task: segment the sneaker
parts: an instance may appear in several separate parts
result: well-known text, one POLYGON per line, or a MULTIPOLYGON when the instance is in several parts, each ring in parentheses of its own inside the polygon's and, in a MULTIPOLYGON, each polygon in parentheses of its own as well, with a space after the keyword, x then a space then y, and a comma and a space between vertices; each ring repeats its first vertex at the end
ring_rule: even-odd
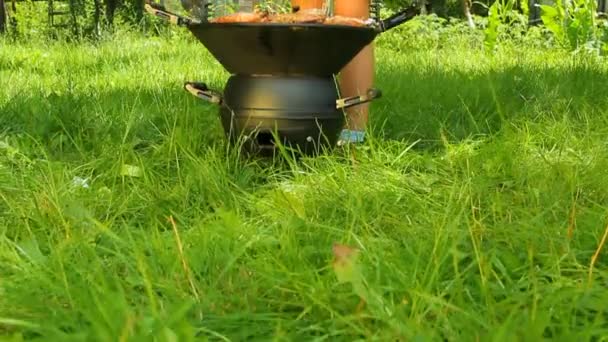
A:
POLYGON ((343 129, 337 142, 337 146, 341 146, 352 143, 360 143, 364 142, 365 138, 365 131, 358 131, 346 129, 343 129))

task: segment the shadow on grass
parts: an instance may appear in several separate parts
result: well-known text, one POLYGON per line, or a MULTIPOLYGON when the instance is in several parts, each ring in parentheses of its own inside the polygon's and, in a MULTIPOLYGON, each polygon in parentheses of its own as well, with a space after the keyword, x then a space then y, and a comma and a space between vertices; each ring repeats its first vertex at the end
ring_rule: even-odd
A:
POLYGON ((90 92, 79 90, 64 92, 37 93, 14 97, 4 104, 0 104, 0 125, 3 133, 11 135, 26 135, 45 147, 49 154, 61 159, 63 154, 82 153, 97 155, 107 153, 107 149, 120 148, 125 145, 138 149, 172 140, 196 150, 209 145, 224 137, 216 107, 198 101, 181 89, 159 89, 118 89, 108 92, 90 92))
MULTIPOLYGON (((433 146, 444 134, 451 139, 458 140, 478 134, 497 133, 504 125, 522 121, 559 120, 566 116, 571 120, 588 120, 608 111, 608 102, 604 86, 608 73, 586 65, 555 68, 513 67, 490 73, 470 73, 438 67, 429 69, 417 68, 413 65, 405 69, 382 68, 375 85, 383 91, 384 96, 372 104, 371 124, 389 139, 422 140, 421 146, 433 146)), ((118 89, 108 92, 91 92, 81 89, 60 93, 52 92, 48 94, 41 92, 14 97, 0 106, 0 125, 5 133, 28 135, 54 152, 102 153, 101 147, 161 143, 165 137, 178 135, 184 138, 180 141, 194 149, 223 141, 223 133, 216 107, 196 100, 180 88, 166 88, 153 89, 118 89)))
POLYGON ((498 132, 506 125, 527 121, 560 120, 566 117, 572 121, 589 120, 608 112, 608 100, 605 89, 608 72, 584 65, 552 69, 539 67, 535 68, 524 66, 507 68, 491 73, 470 73, 438 67, 424 70, 417 68, 399 69, 383 68, 377 77, 376 86, 383 90, 384 97, 373 104, 370 119, 373 126, 389 138, 432 142, 440 139, 442 130, 450 139, 458 140, 477 134, 490 134, 498 132))

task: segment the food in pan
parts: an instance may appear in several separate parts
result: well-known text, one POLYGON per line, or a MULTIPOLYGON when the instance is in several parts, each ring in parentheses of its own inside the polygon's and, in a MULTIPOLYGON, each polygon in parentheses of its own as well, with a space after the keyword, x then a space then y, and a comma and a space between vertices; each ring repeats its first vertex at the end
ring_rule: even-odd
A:
POLYGON ((214 23, 257 23, 261 22, 266 21, 267 15, 268 14, 256 12, 250 13, 252 12, 239 12, 227 15, 216 18, 209 20, 214 23))
POLYGON ((341 16, 333 16, 328 18, 323 22, 326 24, 340 25, 344 25, 362 27, 367 25, 367 22, 358 18, 341 16))
POLYGON ((360 27, 366 26, 367 22, 359 18, 340 16, 334 16, 328 17, 323 10, 317 9, 310 9, 304 10, 294 9, 294 13, 271 14, 267 12, 258 11, 254 12, 238 12, 209 20, 213 23, 279 23, 288 24, 311 23, 349 26, 360 27))

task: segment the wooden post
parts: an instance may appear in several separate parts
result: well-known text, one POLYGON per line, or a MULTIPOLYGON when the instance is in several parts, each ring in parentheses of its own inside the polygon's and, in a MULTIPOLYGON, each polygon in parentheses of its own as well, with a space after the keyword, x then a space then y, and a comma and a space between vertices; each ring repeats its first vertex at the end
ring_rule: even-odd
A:
POLYGON ((255 5, 253 0, 238 0, 238 10, 244 12, 253 12, 254 6, 255 5))
POLYGON ((540 2, 536 0, 528 0, 529 15, 528 22, 530 26, 534 26, 539 24, 541 23, 541 19, 539 18, 541 17, 540 8, 536 6, 540 2))
POLYGON ((606 0, 598 0, 597 7, 597 13, 599 17, 606 17, 606 16, 608 13, 608 1, 606 0))
POLYGON ((6 30, 7 14, 4 0, 0 0, 0 33, 4 33, 6 30))

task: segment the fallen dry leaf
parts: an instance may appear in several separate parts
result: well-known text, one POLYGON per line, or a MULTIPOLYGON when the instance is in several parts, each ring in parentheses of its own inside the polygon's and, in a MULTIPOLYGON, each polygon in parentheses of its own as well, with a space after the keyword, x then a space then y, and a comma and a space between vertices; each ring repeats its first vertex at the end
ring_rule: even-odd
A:
POLYGON ((332 249, 334 255, 333 268, 339 282, 344 283, 346 282, 351 283, 355 283, 359 281, 359 277, 357 265, 357 258, 359 254, 359 250, 349 246, 338 244, 334 244, 332 249))

